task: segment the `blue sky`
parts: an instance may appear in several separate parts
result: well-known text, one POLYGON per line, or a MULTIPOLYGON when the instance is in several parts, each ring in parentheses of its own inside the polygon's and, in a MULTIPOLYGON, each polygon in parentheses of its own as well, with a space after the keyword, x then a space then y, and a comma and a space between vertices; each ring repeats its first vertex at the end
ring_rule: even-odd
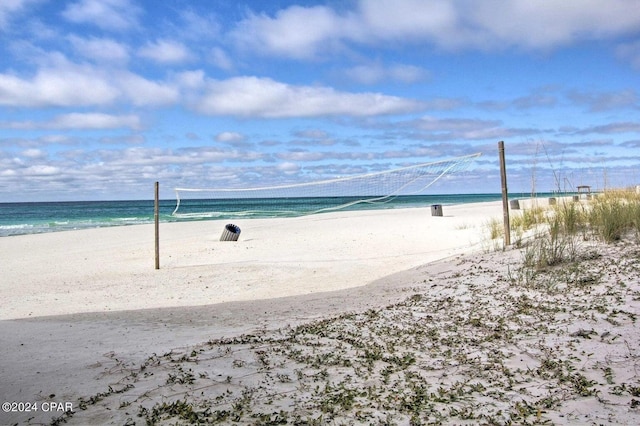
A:
POLYGON ((172 187, 215 187, 273 185, 298 179, 324 179, 383 170, 479 152, 484 154, 467 173, 439 181, 432 192, 500 192, 497 141, 505 140, 510 192, 545 191, 591 185, 595 188, 640 185, 640 7, 637 0, 359 0, 297 1, 73 0, 3 0, 0 4, 0 201, 151 199, 155 180, 160 182, 163 197, 172 198, 172 187))

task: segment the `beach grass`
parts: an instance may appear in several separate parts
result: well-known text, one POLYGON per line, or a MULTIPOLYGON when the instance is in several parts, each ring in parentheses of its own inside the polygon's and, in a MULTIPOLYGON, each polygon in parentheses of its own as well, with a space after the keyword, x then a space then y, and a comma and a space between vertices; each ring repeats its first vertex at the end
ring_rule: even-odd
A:
POLYGON ((640 228, 640 195, 634 192, 626 191, 612 191, 606 192, 595 200, 591 209, 589 217, 589 222, 599 237, 608 242, 613 242, 618 240, 622 237, 624 233, 630 230, 634 230, 637 235, 640 228))
MULTIPOLYGON (((572 202, 564 201, 544 208, 534 203, 533 207, 513 216, 510 223, 516 246, 526 245, 527 249, 524 265, 541 268, 561 263, 566 259, 570 260, 575 257, 580 240, 585 241, 595 238, 610 243, 620 240, 627 233, 632 232, 640 239, 640 195, 633 191, 614 190, 604 192, 588 203, 572 202), (524 239, 529 239, 525 245, 524 239)), ((500 220, 493 218, 486 225, 489 240, 493 241, 504 236, 503 226, 500 220)), ((493 247, 504 248, 494 242, 493 247)))

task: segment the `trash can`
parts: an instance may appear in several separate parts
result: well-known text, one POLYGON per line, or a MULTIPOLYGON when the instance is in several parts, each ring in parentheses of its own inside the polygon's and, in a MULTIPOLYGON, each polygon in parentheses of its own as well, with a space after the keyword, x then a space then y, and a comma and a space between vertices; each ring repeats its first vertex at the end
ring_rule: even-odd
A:
POLYGON ((515 199, 514 200, 510 200, 510 208, 513 210, 519 210, 520 208, 519 204, 519 200, 515 199))
POLYGON ((556 205, 557 203, 557 201, 555 197, 550 197, 548 200, 548 202, 550 206, 552 205, 556 205))
POLYGON ((442 205, 438 204, 433 204, 435 205, 431 205, 431 215, 434 216, 443 216, 443 214, 442 205))
POLYGON ((220 241, 237 241, 241 231, 239 227, 233 224, 227 224, 224 229, 222 234, 220 238, 220 241))

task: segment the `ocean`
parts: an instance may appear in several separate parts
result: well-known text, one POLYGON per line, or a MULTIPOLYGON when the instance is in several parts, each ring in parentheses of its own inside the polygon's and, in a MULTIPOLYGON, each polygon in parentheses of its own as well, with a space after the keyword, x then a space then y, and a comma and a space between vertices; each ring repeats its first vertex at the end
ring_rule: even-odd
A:
MULTIPOLYGON (((37 202, 19 203, 0 203, 0 237, 93 228, 153 223, 154 219, 154 200, 128 200, 122 201, 37 202)), ((170 222, 192 220, 239 219, 296 216, 325 209, 330 209, 337 204, 349 204, 357 199, 348 197, 325 197, 307 198, 302 197, 281 199, 244 199, 222 200, 182 199, 177 214, 173 214, 176 207, 176 200, 160 200, 160 222, 170 222)), ((501 200, 501 194, 464 194, 462 195, 438 195, 398 196, 382 203, 358 203, 347 206, 344 210, 379 209, 425 207, 435 204, 448 205, 501 200)), ((509 194, 513 196, 528 197, 523 194, 509 194)))

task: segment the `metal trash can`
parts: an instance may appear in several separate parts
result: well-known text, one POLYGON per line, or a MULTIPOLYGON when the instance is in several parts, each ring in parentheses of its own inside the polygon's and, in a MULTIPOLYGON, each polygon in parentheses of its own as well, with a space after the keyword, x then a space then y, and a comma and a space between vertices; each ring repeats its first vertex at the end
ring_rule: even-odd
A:
POLYGON ((434 216, 443 216, 443 214, 442 205, 438 204, 433 204, 435 205, 431 205, 431 215, 434 216))
POLYGON ((510 208, 513 210, 519 210, 520 208, 519 204, 519 200, 515 199, 514 200, 510 200, 510 208))
POLYGON ((220 238, 220 241, 237 241, 241 231, 239 227, 233 224, 226 224, 222 234, 220 238))

